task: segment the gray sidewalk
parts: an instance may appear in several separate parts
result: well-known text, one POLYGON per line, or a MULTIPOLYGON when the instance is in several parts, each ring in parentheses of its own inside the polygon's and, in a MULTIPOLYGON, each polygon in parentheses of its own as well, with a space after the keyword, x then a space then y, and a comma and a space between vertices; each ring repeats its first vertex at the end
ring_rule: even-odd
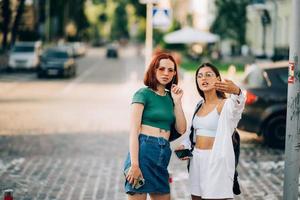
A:
MULTIPOLYGON (((122 172, 123 164, 128 148, 128 133, 119 133, 101 134, 97 134, 69 134, 37 136, 19 136, 1 137, 1 158, 4 158, 1 163, 1 175, 0 184, 1 190, 8 188, 14 189, 15 193, 14 195, 16 200, 27 200, 31 199, 44 200, 48 199, 93 200, 101 199, 106 200, 112 199, 117 200, 126 199, 123 188, 124 178, 122 172)), ((274 150, 267 149, 259 144, 251 143, 243 143, 241 150, 241 158, 238 169, 240 176, 240 180, 242 195, 237 196, 236 199, 262 200, 268 199, 272 200, 281 199, 282 195, 283 181, 283 152, 274 150)), ((186 168, 186 163, 178 160, 173 153, 169 169, 172 174, 173 180, 171 184, 172 192, 172 199, 177 200, 190 199, 189 195, 188 176, 186 168)), ((172 144, 173 148, 177 144, 172 144)))

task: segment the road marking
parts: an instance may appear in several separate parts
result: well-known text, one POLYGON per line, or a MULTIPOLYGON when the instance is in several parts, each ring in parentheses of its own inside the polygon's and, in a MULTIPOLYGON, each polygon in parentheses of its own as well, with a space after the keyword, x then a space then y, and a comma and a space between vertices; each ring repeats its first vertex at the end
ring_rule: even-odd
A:
POLYGON ((98 66, 98 65, 96 62, 95 64, 75 79, 66 86, 59 94, 60 95, 66 95, 68 93, 75 87, 80 83, 83 82, 84 79, 91 74, 92 74, 92 73, 98 66))

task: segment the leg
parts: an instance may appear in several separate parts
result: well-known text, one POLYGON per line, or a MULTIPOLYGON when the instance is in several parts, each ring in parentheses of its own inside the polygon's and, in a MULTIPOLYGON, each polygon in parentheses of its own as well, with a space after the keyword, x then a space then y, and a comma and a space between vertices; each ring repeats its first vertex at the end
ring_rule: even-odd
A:
POLYGON ((201 200, 203 199, 199 196, 191 195, 192 199, 193 200, 201 200))
POLYGON ((150 194, 151 200, 171 200, 170 194, 150 194))
POLYGON ((128 200, 146 200, 147 198, 147 194, 146 193, 144 194, 140 194, 128 195, 128 200))

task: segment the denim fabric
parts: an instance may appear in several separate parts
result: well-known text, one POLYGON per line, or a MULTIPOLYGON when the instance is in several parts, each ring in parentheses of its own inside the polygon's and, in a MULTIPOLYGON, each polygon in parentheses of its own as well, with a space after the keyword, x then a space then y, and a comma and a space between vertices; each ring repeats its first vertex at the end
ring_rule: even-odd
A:
MULTIPOLYGON (((167 168, 170 160, 171 154, 170 143, 165 139, 161 137, 160 138, 151 136, 143 135, 145 134, 139 134, 139 165, 146 183, 141 188, 137 189, 133 188, 131 184, 125 179, 125 190, 127 194, 142 193, 170 193, 169 178, 169 174, 167 168)), ((127 157, 124 164, 124 170, 130 167, 131 163, 130 158, 130 154, 128 153, 127 157)))

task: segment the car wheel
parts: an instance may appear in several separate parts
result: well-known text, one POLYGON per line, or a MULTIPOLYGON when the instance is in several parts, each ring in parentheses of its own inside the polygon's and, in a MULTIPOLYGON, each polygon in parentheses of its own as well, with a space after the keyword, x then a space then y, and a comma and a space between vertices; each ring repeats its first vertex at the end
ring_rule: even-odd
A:
POLYGON ((37 78, 43 78, 44 76, 44 74, 40 72, 37 73, 37 78))
POLYGON ((73 70, 72 76, 75 77, 76 77, 77 71, 75 67, 73 70))
POLYGON ((13 72, 13 68, 12 68, 8 66, 6 69, 7 72, 9 73, 13 72))
POLYGON ((70 69, 68 68, 69 69, 64 69, 62 74, 63 78, 70 78, 70 69))
POLYGON ((271 147, 278 148, 284 148, 285 144, 285 140, 286 124, 286 119, 285 115, 281 114, 277 115, 276 115, 270 118, 265 125, 263 132, 264 140, 267 145, 271 147))

